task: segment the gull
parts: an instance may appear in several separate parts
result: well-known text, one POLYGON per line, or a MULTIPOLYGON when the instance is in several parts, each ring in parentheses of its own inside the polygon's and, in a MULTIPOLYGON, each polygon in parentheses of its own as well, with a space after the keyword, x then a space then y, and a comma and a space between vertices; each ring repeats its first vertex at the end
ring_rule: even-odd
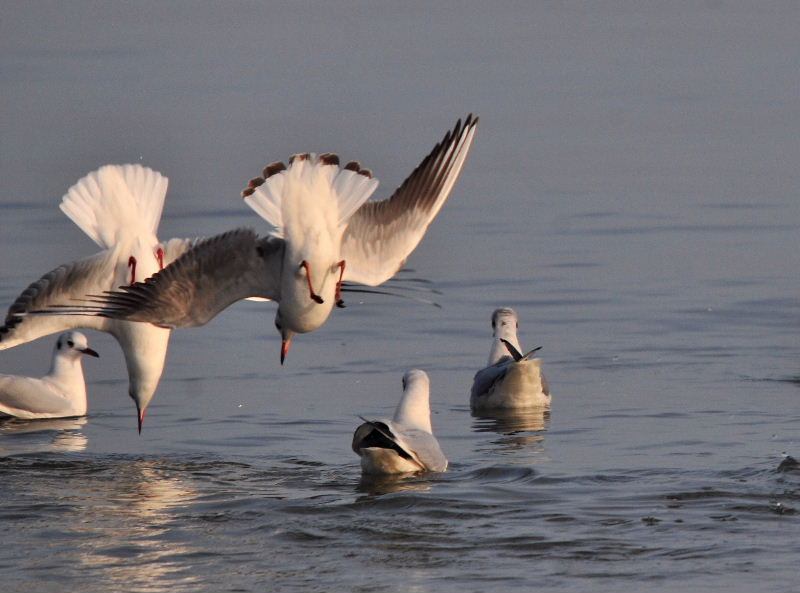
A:
POLYGON ((429 395, 430 385, 428 376, 423 370, 413 369, 405 373, 403 380, 403 393, 392 420, 385 419, 370 421, 363 418, 364 422, 355 431, 352 443, 352 450, 361 457, 361 466, 364 474, 390 474, 426 471, 442 472, 446 470, 448 462, 441 450, 437 439, 433 436, 430 415, 429 395))
POLYGON ((551 399, 548 384, 541 370, 541 359, 531 357, 541 348, 536 348, 523 355, 517 338, 518 318, 514 310, 509 308, 497 308, 492 315, 493 341, 488 361, 488 366, 475 374, 471 391, 470 403, 472 410, 501 409, 549 406, 551 399))
POLYGON ((99 253, 58 267, 31 284, 11 305, 0 331, 0 351, 54 333, 74 328, 84 328, 104 331, 114 336, 122 348, 129 376, 129 394, 136 404, 139 433, 148 406, 156 391, 164 367, 170 334, 170 330, 154 326, 105 318, 59 314, 46 316, 32 315, 34 311, 55 308, 59 304, 80 304, 87 295, 143 280, 158 271, 193 244, 191 240, 175 239, 162 243, 156 237, 168 184, 167 178, 152 169, 137 164, 104 166, 80 179, 64 196, 59 208, 102 249, 99 253))
POLYGON ((64 332, 59 336, 54 349, 52 363, 49 373, 40 379, 24 376, 0 374, 0 415, 26 419, 58 418, 84 416, 87 410, 87 397, 82 365, 82 355, 99 356, 95 351, 89 348, 86 336, 78 331, 64 332))
POLYGON ((76 308, 72 312, 150 323, 171 329, 203 325, 228 306, 241 299, 257 297, 279 302, 274 322, 282 340, 280 360, 282 365, 295 335, 315 330, 327 320, 334 305, 343 307, 342 282, 353 282, 375 287, 397 274, 447 199, 461 171, 470 148, 479 118, 470 116, 450 130, 388 200, 367 202, 379 182, 355 160, 341 167, 337 154, 295 154, 286 166, 282 161, 270 164, 241 192, 245 202, 269 224, 270 232, 261 238, 250 229, 237 229, 203 240, 153 277, 102 295, 93 294, 93 305, 76 308))

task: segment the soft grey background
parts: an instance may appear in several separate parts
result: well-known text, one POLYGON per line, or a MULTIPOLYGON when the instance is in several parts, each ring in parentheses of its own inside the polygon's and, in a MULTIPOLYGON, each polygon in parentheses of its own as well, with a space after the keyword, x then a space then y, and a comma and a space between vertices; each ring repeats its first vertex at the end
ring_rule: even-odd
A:
MULTIPOLYGON (((62 194, 83 175, 106 163, 142 162, 171 179, 160 237, 208 235, 242 225, 266 229, 238 195, 264 164, 303 151, 335 151, 374 170, 386 198, 454 123, 471 111, 482 117, 473 151, 448 204, 408 263, 412 276, 433 280, 442 309, 393 298, 353 298, 316 333, 298 337, 283 369, 270 304, 238 303, 203 328, 175 332, 162 384, 139 437, 120 349, 107 335, 89 334, 102 359, 84 364, 91 396, 88 421, 0 425, 0 525, 4 540, 0 571, 9 590, 156 591, 351 591, 650 590, 792 591, 796 581, 798 474, 777 471, 782 452, 798 454, 798 314, 800 139, 800 5, 794 2, 403 2, 6 2, 0 12, 0 297, 5 307, 32 281, 57 265, 97 250, 56 208, 62 194), (416 366, 431 375, 433 423, 452 468, 442 475, 386 484, 362 483, 349 443, 358 415, 390 415, 399 396, 401 373, 416 366), (488 355, 491 310, 503 304, 519 310, 523 346, 538 346, 555 396, 551 415, 476 420, 467 409, 470 379, 488 355)), ((0 353, 0 372, 42 375, 48 368, 52 337, 0 353)))

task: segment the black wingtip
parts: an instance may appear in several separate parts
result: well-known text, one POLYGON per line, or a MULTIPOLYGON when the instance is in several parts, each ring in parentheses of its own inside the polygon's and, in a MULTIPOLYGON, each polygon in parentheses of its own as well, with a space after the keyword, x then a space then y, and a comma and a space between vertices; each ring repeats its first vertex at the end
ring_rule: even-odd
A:
POLYGON ((501 338, 500 337, 500 341, 504 344, 514 360, 515 361, 520 361, 523 357, 521 353, 517 350, 515 346, 505 339, 501 338))

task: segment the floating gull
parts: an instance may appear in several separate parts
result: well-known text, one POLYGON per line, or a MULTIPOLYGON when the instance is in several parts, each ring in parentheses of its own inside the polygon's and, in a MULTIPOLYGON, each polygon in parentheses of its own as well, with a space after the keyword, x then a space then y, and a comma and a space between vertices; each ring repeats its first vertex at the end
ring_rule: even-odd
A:
POLYGON ((541 348, 536 348, 523 355, 517 338, 518 316, 511 308, 499 308, 492 313, 493 341, 487 367, 476 373, 473 382, 470 400, 472 411, 503 408, 517 408, 549 405, 551 400, 548 384, 541 370, 541 359, 531 357, 541 348))
POLYGON ((414 369, 405 373, 403 380, 403 394, 392 420, 385 419, 373 421, 365 421, 355 431, 351 448, 361 457, 362 471, 366 474, 389 474, 428 471, 442 472, 446 470, 448 463, 440 448, 439 443, 433 435, 430 418, 429 393, 430 389, 428 375, 422 370, 414 369))
POLYGON ((97 353, 89 347, 86 335, 76 331, 60 334, 54 349, 52 364, 49 373, 40 379, 14 375, 0 375, 0 414, 25 419, 59 418, 81 416, 85 415, 87 410, 87 397, 82 365, 83 354, 98 357, 97 353))
POLYGON ((164 366, 170 334, 170 330, 149 325, 98 317, 59 315, 29 315, 33 311, 50 309, 63 305, 78 305, 84 303, 86 295, 105 291, 149 277, 189 248, 194 242, 177 238, 161 244, 156 236, 169 180, 157 172, 140 165, 107 165, 79 180, 65 195, 60 206, 63 212, 104 250, 96 254, 58 267, 30 285, 9 308, 4 324, 0 329, 0 349, 6 349, 54 333, 73 328, 87 328, 107 332, 114 336, 122 348, 129 375, 129 394, 136 404, 139 432, 147 408, 157 388, 164 366))
POLYGON ((343 280, 376 287, 396 274, 423 236, 449 195, 461 171, 470 148, 478 119, 471 116, 456 125, 387 200, 366 202, 379 184, 369 171, 352 161, 341 168, 335 154, 296 154, 290 159, 288 169, 282 162, 272 163, 243 192, 246 203, 268 222, 272 230, 264 238, 247 229, 237 229, 204 240, 153 277, 93 298, 94 306, 74 307, 71 312, 152 323, 168 329, 203 325, 231 304, 243 298, 259 297, 279 302, 274 323, 282 338, 281 357, 282 364, 295 334, 313 331, 326 321, 334 305, 344 306, 341 296, 343 280))

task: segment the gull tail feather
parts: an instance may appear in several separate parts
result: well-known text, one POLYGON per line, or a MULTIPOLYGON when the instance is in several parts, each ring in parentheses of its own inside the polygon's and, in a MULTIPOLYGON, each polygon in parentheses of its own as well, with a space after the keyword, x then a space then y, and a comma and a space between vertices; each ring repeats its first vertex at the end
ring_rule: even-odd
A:
POLYGON ((72 186, 64 196, 60 205, 61 210, 96 243, 103 249, 109 249, 126 238, 142 235, 155 237, 162 212, 168 184, 167 178, 152 169, 136 164, 121 165, 107 165, 85 176, 72 186))

